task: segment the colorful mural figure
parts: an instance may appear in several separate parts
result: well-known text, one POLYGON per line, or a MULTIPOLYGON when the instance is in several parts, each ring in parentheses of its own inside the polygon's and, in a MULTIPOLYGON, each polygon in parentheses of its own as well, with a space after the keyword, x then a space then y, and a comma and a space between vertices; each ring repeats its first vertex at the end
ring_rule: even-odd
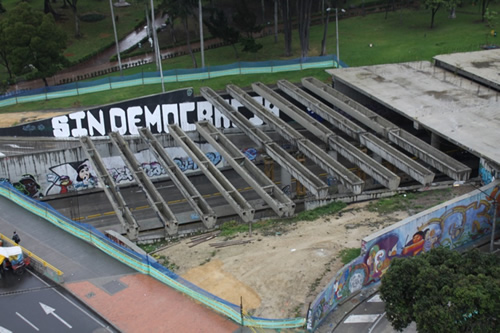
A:
POLYGON ((41 187, 37 182, 34 176, 30 174, 24 174, 18 182, 12 184, 15 188, 26 195, 27 195, 33 198, 42 198, 43 196, 41 189, 41 187))
POLYGON ((378 283, 390 266, 391 261, 395 258, 400 257, 416 256, 437 247, 444 246, 454 249, 471 245, 484 237, 489 238, 492 227, 495 205, 497 209, 497 221, 500 216, 500 187, 495 186, 487 196, 481 195, 467 197, 451 206, 431 211, 422 220, 417 218, 368 242, 362 244, 362 255, 342 268, 311 305, 307 320, 307 330, 314 330, 325 316, 333 310, 341 300, 346 298, 362 288, 378 283))
POLYGON ((58 180, 53 183, 53 185, 59 187, 60 189, 59 194, 63 194, 68 193, 74 191, 73 183, 69 176, 65 175, 63 175, 59 177, 58 180))
POLYGON ((78 161, 56 165, 50 168, 51 173, 47 174, 47 181, 50 185, 44 195, 65 194, 72 192, 96 187, 98 182, 97 178, 92 174, 90 165, 88 160, 81 161, 78 161))
POLYGON ((414 234, 412 238, 405 246, 402 251, 402 255, 405 256, 415 256, 419 254, 424 248, 425 241, 425 237, 427 230, 423 230, 425 231, 418 231, 414 234))

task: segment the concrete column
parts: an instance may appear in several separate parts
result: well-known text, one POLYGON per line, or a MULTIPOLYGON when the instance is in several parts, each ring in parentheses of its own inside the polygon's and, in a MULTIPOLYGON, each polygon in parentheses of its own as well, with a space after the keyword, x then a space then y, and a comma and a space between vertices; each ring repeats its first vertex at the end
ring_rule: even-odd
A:
POLYGON ((334 150, 328 150, 328 154, 333 158, 336 160, 338 159, 338 152, 334 150))
POLYGON ((288 196, 292 198, 295 196, 292 188, 291 175, 285 168, 281 168, 281 187, 282 189, 288 196))
POLYGON ((439 149, 440 143, 440 137, 434 133, 431 133, 431 146, 435 148, 439 149))

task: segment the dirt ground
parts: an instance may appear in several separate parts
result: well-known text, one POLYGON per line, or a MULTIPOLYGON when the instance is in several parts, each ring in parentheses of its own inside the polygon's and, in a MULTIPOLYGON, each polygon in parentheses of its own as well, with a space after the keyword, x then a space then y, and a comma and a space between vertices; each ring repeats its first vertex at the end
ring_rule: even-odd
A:
POLYGON ((0 128, 4 128, 18 125, 30 122, 54 117, 60 115, 67 114, 70 112, 66 111, 42 111, 44 112, 37 111, 23 112, 5 113, 1 114, 0 119, 0 128))
POLYGON ((224 241, 224 237, 219 237, 189 248, 189 237, 157 253, 168 258, 169 262, 178 266, 175 272, 202 288, 232 303, 239 304, 242 296, 244 309, 254 316, 277 319, 306 315, 307 306, 332 278, 343 265, 339 256, 342 249, 351 248, 360 248, 362 238, 416 213, 415 208, 433 206, 467 192, 471 191, 472 187, 461 186, 454 188, 443 197, 442 191, 439 195, 425 195, 416 200, 407 210, 382 214, 366 210, 368 202, 350 204, 341 212, 309 222, 299 222, 273 235, 264 235, 256 231, 251 236, 247 233, 232 239, 253 240, 249 243, 220 248, 210 247, 211 243, 224 241))

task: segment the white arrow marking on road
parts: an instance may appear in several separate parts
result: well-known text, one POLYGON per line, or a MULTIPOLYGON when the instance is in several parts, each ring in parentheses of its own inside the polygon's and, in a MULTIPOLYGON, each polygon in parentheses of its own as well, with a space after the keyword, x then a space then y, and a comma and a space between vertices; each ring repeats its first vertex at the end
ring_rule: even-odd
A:
POLYGON ((33 324, 28 320, 20 314, 17 311, 16 314, 18 316, 24 321, 31 326, 37 331, 39 331, 39 329, 33 324))
POLYGON ((7 329, 4 329, 6 328, 0 326, 0 333, 11 333, 13 332, 7 329))
POLYGON ((380 294, 376 294, 376 295, 372 297, 372 298, 367 301, 368 302, 383 302, 380 297, 380 294))
POLYGON ((71 329, 73 327, 65 321, 55 313, 55 309, 40 302, 39 303, 44 311, 47 315, 51 314, 59 320, 69 328, 71 329))
POLYGON ((378 318, 379 314, 375 314, 371 315, 351 315, 343 322, 346 323, 369 323, 373 322, 378 318))

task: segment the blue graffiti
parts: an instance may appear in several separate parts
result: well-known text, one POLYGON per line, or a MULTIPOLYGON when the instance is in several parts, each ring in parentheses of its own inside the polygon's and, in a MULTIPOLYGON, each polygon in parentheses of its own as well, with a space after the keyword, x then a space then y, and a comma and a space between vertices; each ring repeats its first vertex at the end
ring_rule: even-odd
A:
MULTIPOLYGON (((198 166, 190 157, 184 158, 175 157, 174 161, 183 172, 187 171, 188 170, 198 170, 198 166)), ((208 159, 215 165, 217 165, 222 162, 222 156, 217 152, 210 152, 206 153, 207 160, 208 159)))
POLYGON ((257 157, 258 153, 256 149, 254 148, 246 148, 242 150, 242 153, 250 160, 254 162, 257 157))

